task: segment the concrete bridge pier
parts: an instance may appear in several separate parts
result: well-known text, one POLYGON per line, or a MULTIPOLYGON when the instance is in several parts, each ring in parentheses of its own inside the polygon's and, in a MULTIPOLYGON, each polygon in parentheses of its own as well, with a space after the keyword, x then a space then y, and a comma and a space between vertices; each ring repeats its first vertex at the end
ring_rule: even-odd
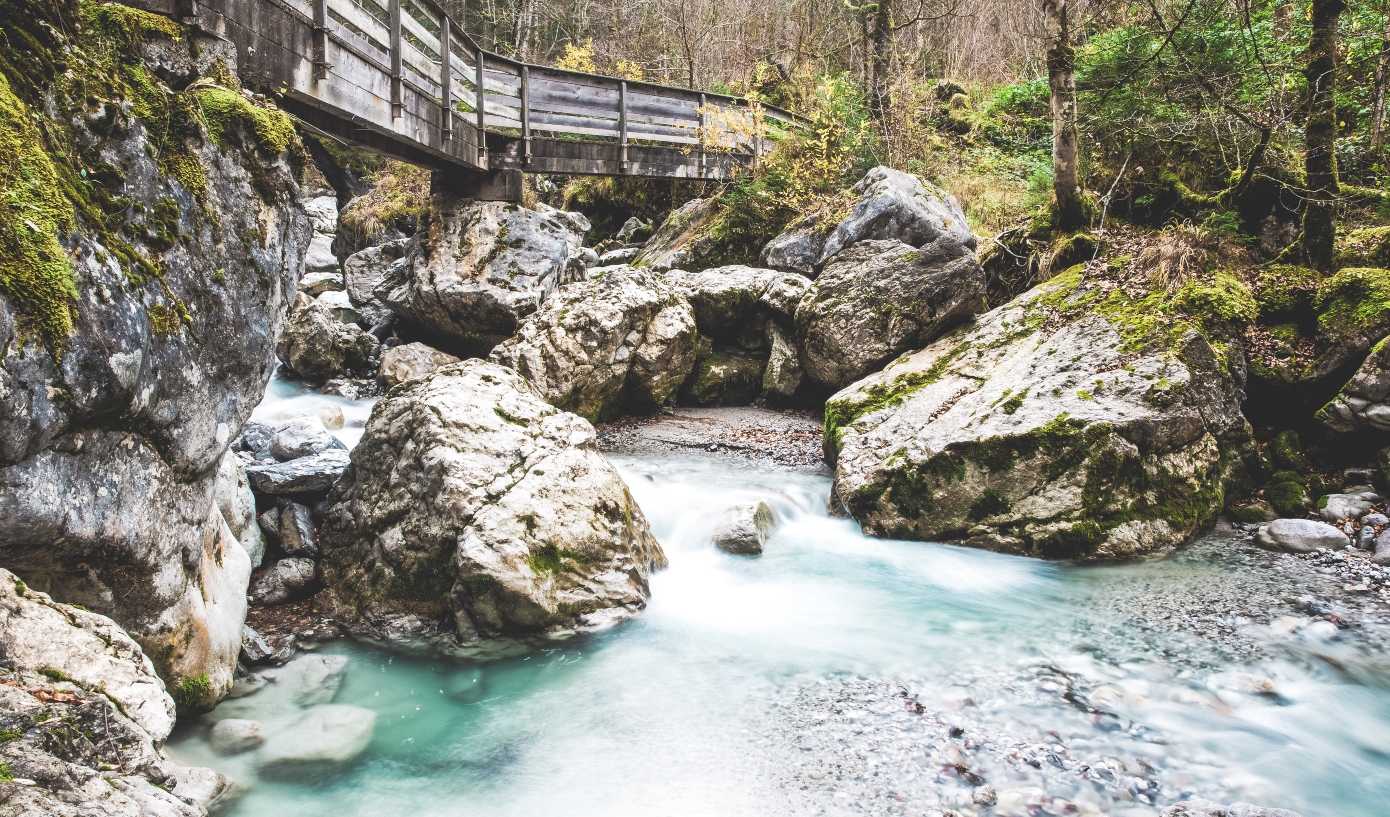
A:
POLYGON ((458 169, 452 170, 434 171, 431 176, 431 193, 444 193, 457 198, 468 198, 480 201, 491 201, 521 203, 523 193, 523 179, 521 170, 502 170, 480 171, 458 169))

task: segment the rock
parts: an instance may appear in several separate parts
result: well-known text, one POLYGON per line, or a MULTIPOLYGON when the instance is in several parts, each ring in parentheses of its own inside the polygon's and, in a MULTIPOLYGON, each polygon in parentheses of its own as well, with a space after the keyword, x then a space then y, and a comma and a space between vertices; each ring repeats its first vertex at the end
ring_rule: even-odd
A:
POLYGON ((1256 536, 1258 542, 1267 547, 1293 552, 1311 553, 1319 548, 1338 550, 1348 547, 1348 538, 1343 532, 1332 526, 1318 521, 1306 519, 1278 519, 1259 529, 1256 536))
POLYGON ((1274 510, 1269 503, 1262 500, 1256 500, 1245 504, 1234 506, 1229 509, 1230 515, 1235 521, 1247 524, 1262 524, 1278 518, 1278 514, 1274 510))
POLYGON ((1379 565, 1390 566, 1390 531, 1383 531, 1377 538, 1375 544, 1375 550, 1372 559, 1374 563, 1379 565))
POLYGON ((321 419, 314 415, 303 415, 280 423, 270 441, 269 452, 274 459, 280 462, 285 462, 321 453, 337 446, 336 440, 326 429, 321 419))
MULTIPOLYGON (((320 389, 322 394, 341 397, 354 401, 360 399, 361 395, 358 386, 352 381, 346 378, 336 378, 326 382, 320 389)), ((320 415, 324 422, 326 427, 335 429, 342 427, 337 425, 331 425, 329 420, 323 417, 322 412, 327 406, 320 406, 320 415)))
POLYGON ((1375 550, 1376 534, 1375 528, 1369 525, 1361 527, 1354 541, 1354 545, 1359 549, 1372 552, 1375 550))
POLYGON ((337 271, 338 267, 338 261, 332 250, 333 236, 315 232, 305 256, 305 269, 309 272, 337 271))
POLYGON ((431 230, 412 239, 405 264, 389 266, 387 278, 375 289, 375 296, 398 316, 427 333, 434 340, 468 354, 486 354, 493 346, 514 334, 522 320, 537 309, 555 287, 583 277, 584 269, 579 259, 582 237, 572 232, 572 220, 497 202, 476 202, 439 191, 431 200, 431 230))
MULTIPOLYGON (((224 120, 216 141, 199 125, 166 140, 167 112, 233 93, 196 80, 219 59, 236 69, 234 48, 205 33, 182 28, 177 42, 151 29, 140 45, 79 35, 67 13, 43 4, 6 23, 10 36, 43 37, 42 51, 83 56, 60 71, 11 71, 6 89, 8 161, 25 164, 24 193, 45 206, 28 212, 36 243, 19 255, 45 265, 34 280, 41 290, 0 297, 0 543, 5 565, 33 587, 111 617, 153 657, 171 690, 210 677, 213 697, 220 697, 235 660, 239 615, 222 590, 249 575, 249 560, 217 509, 216 486, 227 447, 261 398, 275 362, 274 348, 304 265, 311 229, 302 204, 293 125, 284 114, 248 101, 224 120), (96 65, 123 65, 164 79, 141 84, 138 101, 121 97, 131 83, 100 78, 96 65), (34 119, 62 123, 64 150, 46 148, 34 119), (104 87, 100 111, 64 87, 104 87), (117 225, 93 203, 109 194, 123 201, 117 225), (285 146, 259 140, 253 120, 289 137, 285 146), (80 169, 110 169, 79 183, 80 169), (238 552, 223 558, 224 541, 238 552)), ((11 237, 5 276, 9 282, 16 251, 11 237)), ((86 783, 54 771, 76 793, 86 783)), ((14 798, 3 807, 24 811, 23 798, 14 798)), ((245 584, 230 593, 245 604, 245 584)), ((57 806, 29 813, 66 813, 57 806)))
POLYGON ((321 772, 324 768, 350 761, 362 753, 370 744, 377 717, 375 712, 361 707, 329 704, 310 708, 293 724, 282 729, 262 746, 258 756, 261 775, 269 777, 288 777, 321 772))
POLYGON ((592 228, 590 220, 581 212, 560 210, 542 202, 537 202, 534 206, 534 210, 544 216, 555 219, 563 223, 571 233, 570 240, 575 247, 582 247, 587 235, 592 228))
POLYGON ((275 495, 325 493, 350 465, 349 451, 333 447, 317 454, 286 462, 247 466, 246 473, 253 489, 257 493, 275 495))
POLYGON ((665 557, 618 473, 597 451, 593 427, 580 418, 552 407, 520 374, 495 364, 471 360, 441 368, 425 379, 398 386, 376 403, 348 476, 334 491, 319 531, 330 614, 356 632, 396 640, 433 640, 441 646, 504 633, 523 633, 606 620, 638 610, 646 604, 648 571, 664 565, 665 557))
POLYGON ((224 775, 212 769, 201 767, 185 767, 174 765, 173 770, 176 783, 171 792, 178 798, 203 809, 211 809, 232 789, 232 781, 224 775))
POLYGON ((828 221, 825 213, 817 212, 804 217, 794 223, 784 232, 767 243, 760 254, 760 264, 771 269, 796 273, 812 278, 818 275, 827 237, 836 225, 828 221))
POLYGON ((762 343, 762 326, 767 319, 781 320, 789 328, 798 304, 812 283, 802 275, 735 265, 710 269, 696 274, 674 269, 664 276, 667 283, 690 302, 699 332, 721 343, 737 344, 742 333, 750 327, 757 328, 758 343, 762 343))
POLYGON ((698 339, 694 369, 680 388, 681 404, 699 407, 739 406, 752 404, 763 390, 767 364, 764 359, 740 353, 715 351, 711 339, 702 336, 698 339))
POLYGON ((867 375, 902 353, 920 348, 954 325, 985 309, 985 276, 971 251, 951 237, 943 235, 919 248, 897 241, 863 240, 832 258, 801 300, 794 315, 806 373, 820 383, 838 390, 867 375))
POLYGON ((763 547, 775 526, 775 518, 769 506, 764 501, 735 506, 726 511, 723 519, 712 535, 712 540, 719 549, 729 553, 747 555, 758 555, 762 553, 763 547))
POLYGON ((306 558, 288 558, 280 560, 260 574, 251 584, 250 595, 253 602, 260 606, 271 606, 278 605, 302 596, 315 581, 316 567, 314 561, 306 558))
POLYGON ((286 666, 277 679, 278 683, 290 689, 294 702, 301 706, 330 704, 340 688, 346 674, 348 658, 338 655, 311 655, 299 655, 286 666))
POLYGON ((213 751, 220 755, 230 755, 239 754, 261 746, 265 741, 260 723, 252 720, 230 718, 216 722, 210 731, 208 740, 213 751))
POLYGON ((243 426, 240 433, 231 447, 232 450, 245 452, 255 461, 264 461, 273 459, 270 453, 270 441, 276 432, 276 428, 268 424, 248 420, 243 426))
POLYGON ((319 304, 329 312, 340 323, 347 325, 355 325, 363 321, 363 315, 353 305, 347 293, 341 290, 323 292, 315 298, 315 303, 319 304))
POLYGON ((269 660, 274 654, 274 650, 255 630, 248 626, 244 625, 241 658, 249 664, 256 664, 269 660))
POLYGON ((1178 803, 1164 812, 1162 817, 1302 817, 1298 813, 1283 809, 1261 807, 1246 803, 1236 803, 1229 805, 1220 805, 1204 800, 1196 799, 1178 803))
POLYGON ((1362 525, 1372 525, 1380 527, 1384 527, 1390 524, 1390 517, 1378 512, 1374 512, 1363 515, 1359 520, 1362 525))
MULTIPOLYGON (((314 407, 315 414, 327 430, 340 430, 344 428, 346 420, 342 407, 336 404, 324 403, 314 407)), ((340 444, 334 437, 334 443, 340 444)))
POLYGON ((311 228, 314 232, 329 235, 336 234, 339 215, 337 197, 329 192, 325 194, 306 198, 303 205, 305 212, 309 219, 311 228))
POLYGON ((635 216, 631 216, 614 235, 617 240, 624 243, 634 243, 650 236, 653 230, 652 222, 642 220, 635 216))
POLYGON ((343 275, 335 268, 329 271, 308 272, 299 281, 298 292, 302 293, 311 299, 330 291, 340 291, 344 289, 343 275))
POLYGON ((615 249, 598 256, 597 264, 601 266, 611 266, 626 265, 633 261, 641 252, 641 248, 637 247, 623 247, 625 248, 615 249))
POLYGON ((594 422, 611 420, 623 415, 649 413, 669 404, 695 363, 695 318, 690 306, 652 273, 624 267, 587 281, 568 284, 555 292, 545 306, 524 322, 516 335, 495 348, 488 359, 517 371, 533 383, 549 403, 594 422))
POLYGON ((343 276, 346 291, 353 306, 357 308, 364 323, 374 326, 392 313, 376 296, 375 291, 390 276, 394 264, 399 270, 407 264, 408 241, 404 240, 394 240, 366 249, 347 257, 343 263, 343 276))
POLYGON ((835 466, 833 507, 847 511, 872 535, 938 541, 970 537, 970 545, 1051 558, 1116 558, 1166 550, 1184 542, 1214 520, 1224 504, 1226 481, 1241 473, 1241 457, 1255 455, 1250 429, 1241 412, 1239 327, 1213 323, 1203 307, 1193 307, 1202 324, 1163 291, 1135 301, 1098 275, 1081 278, 1080 269, 1066 272, 830 397, 825 408, 825 454, 835 466), (1161 328, 1141 320, 1161 298, 1170 322, 1161 328), (1109 296, 1103 309, 1095 307, 1096 288, 1109 296))
POLYGON ((863 240, 895 240, 913 247, 923 247, 945 237, 973 252, 977 242, 969 229, 962 209, 954 197, 912 175, 882 165, 871 170, 851 190, 861 198, 848 217, 837 225, 827 238, 819 262, 822 266, 839 253, 863 240))
POLYGON ((235 453, 229 449, 220 462, 217 479, 214 488, 214 496, 217 507, 228 528, 246 553, 253 568, 259 565, 264 555, 265 543, 257 521, 255 500, 243 465, 235 453))
POLYGON ((769 356, 763 376, 762 397, 786 400, 794 395, 801 383, 803 370, 795 343, 789 335, 774 321, 766 321, 765 328, 769 349, 769 356))
POLYGON ((321 299, 310 302, 299 298, 277 346, 277 352, 288 368, 298 376, 312 382, 320 382, 367 368, 376 344, 375 339, 354 325, 342 323, 332 307, 321 299))
POLYGON ((652 236, 631 263, 636 267, 648 267, 659 272, 681 267, 697 267, 702 265, 712 245, 708 233, 721 211, 717 199, 696 198, 673 211, 652 236))
POLYGON ((1383 338, 1375 345, 1352 377, 1342 388, 1335 398, 1318 411, 1317 417, 1325 427, 1334 432, 1349 433, 1359 431, 1390 432, 1390 345, 1383 338))
POLYGON ((316 558, 319 554, 315 529, 310 508, 293 500, 281 500, 279 519, 277 530, 280 548, 290 557, 316 558))
POLYGON ((422 378, 442 366, 457 362, 459 358, 432 348, 422 343, 414 342, 394 347, 383 353, 379 373, 380 379, 389 386, 395 386, 402 383, 422 378))
POLYGON ((1326 522, 1336 522, 1346 519, 1356 519, 1373 509, 1374 500, 1364 498, 1364 494, 1329 494, 1319 501, 1319 516, 1326 522))

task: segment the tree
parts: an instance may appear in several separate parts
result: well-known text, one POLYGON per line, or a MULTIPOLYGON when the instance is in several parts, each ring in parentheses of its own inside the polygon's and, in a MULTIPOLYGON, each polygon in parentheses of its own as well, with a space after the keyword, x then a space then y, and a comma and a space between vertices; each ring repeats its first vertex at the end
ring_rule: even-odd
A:
POLYGON ((1312 0, 1311 27, 1305 72, 1308 96, 1308 110, 1305 128, 1305 172, 1308 191, 1303 221, 1301 252, 1306 263, 1319 270, 1329 270, 1332 265, 1335 236, 1335 205, 1339 190, 1335 145, 1337 124, 1335 90, 1338 22, 1346 7, 1343 0, 1312 0))
POLYGON ((1073 42, 1072 22, 1069 18, 1069 0, 1042 0, 1047 29, 1046 53, 1054 134, 1053 141, 1053 183, 1056 200, 1057 226, 1062 229, 1075 229, 1085 222, 1085 208, 1079 179, 1076 87, 1075 80, 1076 51, 1073 42))
POLYGON ((1386 25, 1378 57, 1373 86, 1372 148, 1377 149, 1383 144, 1386 115, 1386 87, 1390 72, 1390 8, 1386 10, 1386 25))

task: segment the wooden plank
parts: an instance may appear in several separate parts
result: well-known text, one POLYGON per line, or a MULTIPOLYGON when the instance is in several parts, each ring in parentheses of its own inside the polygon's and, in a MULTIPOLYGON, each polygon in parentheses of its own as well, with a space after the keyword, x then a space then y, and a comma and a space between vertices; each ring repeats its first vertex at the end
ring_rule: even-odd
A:
POLYGON ((451 22, 447 15, 441 18, 440 35, 440 99, 443 107, 441 127, 442 139, 446 141, 452 140, 454 107, 452 90, 453 72, 451 63, 452 55, 450 44, 450 30, 451 22))
POLYGON ((401 33, 402 21, 401 0, 389 0, 390 23, 391 95, 391 103, 393 111, 393 116, 399 116, 402 111, 402 63, 403 59, 401 33))
POLYGON ((355 3, 342 0, 329 0, 329 9, 336 14, 374 37, 379 38, 384 44, 388 44, 390 33, 389 24, 383 22, 355 3))

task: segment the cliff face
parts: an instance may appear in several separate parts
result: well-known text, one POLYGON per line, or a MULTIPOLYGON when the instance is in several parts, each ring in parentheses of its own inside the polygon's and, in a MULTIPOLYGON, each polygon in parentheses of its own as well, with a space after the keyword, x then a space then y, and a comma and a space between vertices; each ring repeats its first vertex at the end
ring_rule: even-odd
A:
POLYGON ((312 231, 297 194, 304 154, 288 117, 239 92, 230 48, 159 17, 123 7, 67 1, 2 0, 0 27, 8 46, 0 50, 0 560, 31 586, 112 617, 139 641, 184 708, 208 708, 229 684, 239 646, 250 562, 218 511, 213 494, 219 461, 261 396, 275 364, 274 347, 300 275, 312 231))

